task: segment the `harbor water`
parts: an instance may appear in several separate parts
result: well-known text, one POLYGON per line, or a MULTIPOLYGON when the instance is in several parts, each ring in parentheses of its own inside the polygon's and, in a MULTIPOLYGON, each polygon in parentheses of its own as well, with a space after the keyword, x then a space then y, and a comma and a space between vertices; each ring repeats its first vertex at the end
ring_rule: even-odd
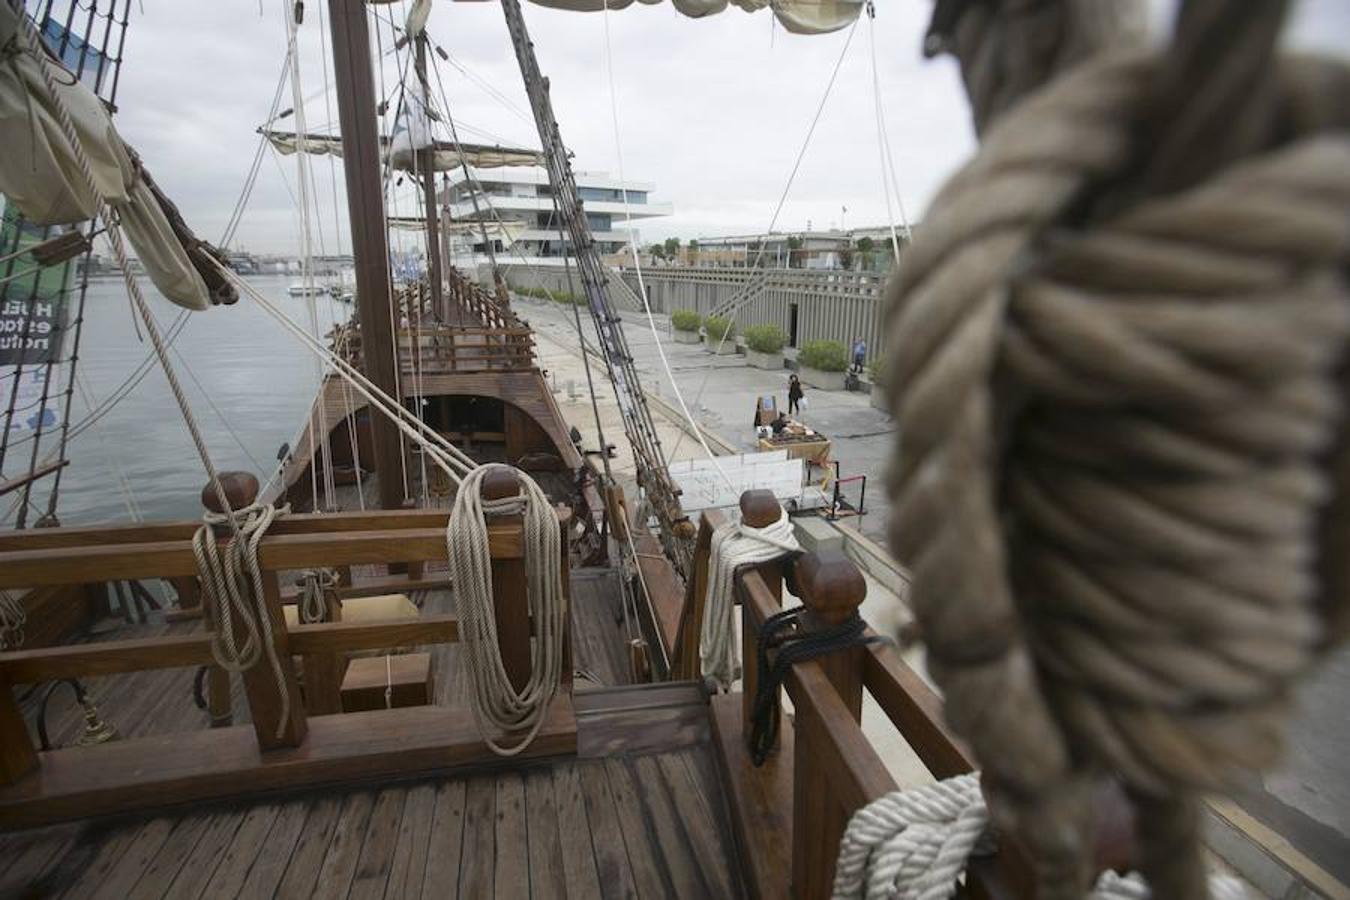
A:
MULTIPOLYGON (((148 519, 194 519, 200 516, 199 492, 206 482, 203 466, 144 328, 138 329, 122 278, 100 278, 89 282, 77 380, 71 411, 72 436, 67 453, 71 463, 62 474, 57 515, 64 525, 128 522, 140 517, 148 519), (125 393, 126 381, 137 377, 142 369, 140 384, 125 393)), ((316 394, 319 378, 315 357, 250 298, 242 295, 237 304, 188 313, 171 346, 170 357, 215 465, 222 470, 250 470, 264 482, 276 472, 280 445, 295 442, 316 394)), ((249 281, 306 330, 310 330, 309 298, 288 296, 286 277, 256 276, 249 281)), ((11 478, 28 469, 32 430, 15 427, 11 431, 3 477, 11 478)), ((181 312, 143 279, 141 285, 165 336, 172 332, 181 312)), ((350 314, 351 306, 323 296, 312 300, 321 336, 350 314)), ((54 478, 49 474, 33 488, 28 525, 45 511, 54 478)), ((1 527, 12 527, 21 490, 3 498, 1 527)), ((38 462, 57 450, 57 431, 44 435, 38 462)), ((50 393, 64 393, 67 369, 55 368, 50 393)), ((72 353, 72 335, 67 333, 62 358, 72 353)), ((11 375, 1 382, 7 402, 11 375)), ((66 316, 73 331, 74 300, 66 316)))

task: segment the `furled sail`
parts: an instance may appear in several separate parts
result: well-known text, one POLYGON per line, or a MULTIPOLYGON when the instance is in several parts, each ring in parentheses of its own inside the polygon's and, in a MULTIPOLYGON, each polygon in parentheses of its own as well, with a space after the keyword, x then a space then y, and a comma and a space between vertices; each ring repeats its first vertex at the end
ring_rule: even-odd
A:
MULTIPOLYGON (((24 34, 21 13, 7 3, 0 3, 0 145, 0 191, 33 223, 43 225, 73 224, 94 218, 97 206, 76 160, 75 151, 60 127, 55 97, 50 94, 43 79, 40 61, 33 57, 24 34)), ((61 71, 57 86, 60 100, 72 118, 99 193, 116 209, 121 227, 157 289, 175 303, 195 310, 210 307, 211 293, 180 241, 98 97, 54 58, 50 63, 61 71)))
MULTIPOLYGON (((433 167, 437 171, 455 170, 461 167, 461 148, 464 161, 473 167, 489 168, 511 166, 542 166, 542 158, 538 150, 466 143, 456 145, 450 142, 436 141, 433 167)), ((342 156, 341 136, 306 134, 299 138, 292 132, 262 130, 268 140, 279 152, 289 155, 300 149, 312 154, 342 156)), ((395 144, 394 168, 409 172, 413 168, 410 154, 399 152, 400 147, 395 144)), ((389 153, 390 138, 381 137, 382 155, 389 153)))
MULTIPOLYGON (((723 12, 731 4, 750 13, 770 7, 780 23, 790 32, 801 34, 821 34, 836 31, 849 25, 858 18, 865 5, 865 0, 670 0, 676 10, 689 17, 698 18, 723 12)), ((531 0, 536 4, 558 9, 589 12, 599 11, 605 8, 606 0, 531 0)), ((607 0, 609 9, 616 10, 629 7, 636 0, 607 0)), ((663 0, 637 0, 646 4, 657 4, 663 0)), ((476 2, 476 0, 460 0, 460 2, 476 2)))

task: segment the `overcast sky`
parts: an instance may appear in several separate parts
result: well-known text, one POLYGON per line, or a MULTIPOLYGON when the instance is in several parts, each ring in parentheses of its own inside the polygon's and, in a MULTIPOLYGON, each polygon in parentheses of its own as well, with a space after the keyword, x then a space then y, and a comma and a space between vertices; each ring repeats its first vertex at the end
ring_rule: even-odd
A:
MULTIPOLYGON (((608 14, 624 175, 656 184, 655 198, 673 203, 674 216, 640 223, 644 240, 756 231, 767 229, 835 64, 843 57, 836 82, 776 225, 778 230, 883 224, 888 221, 873 100, 870 30, 874 28, 879 85, 900 194, 910 217, 918 220, 937 187, 974 150, 974 139, 955 64, 948 58, 924 62, 918 50, 932 5, 926 0, 877 0, 876 22, 860 21, 845 52, 848 32, 806 37, 787 34, 767 12, 748 14, 737 9, 699 20, 683 18, 668 4, 638 5, 608 14)), ((118 126, 202 237, 219 239, 244 180, 283 65, 287 0, 138 0, 133 5, 120 88, 118 126)), ((455 63, 436 60, 462 140, 538 146, 499 3, 436 1, 428 31, 455 63)), ((551 79, 554 107, 577 170, 620 172, 605 62, 605 15, 558 12, 527 3, 524 10, 543 72, 551 79)), ((295 158, 267 156, 235 245, 262 252, 296 251, 295 158)), ((302 82, 310 131, 336 131, 336 106, 330 92, 325 106, 320 0, 308 0, 301 35, 302 82)), ((1295 43, 1345 53, 1350 43, 1350 1, 1304 0, 1292 31, 1295 43)), ((333 184, 336 180, 343 249, 348 248, 342 173, 322 157, 314 161, 325 250, 336 241, 333 184)), ((391 97, 403 54, 386 53, 384 92, 391 97)), ((402 23, 405 5, 395 3, 374 8, 402 23)), ((399 212, 412 212, 410 191, 398 194, 399 212)), ((1165 19, 1167 0, 1152 0, 1156 20, 1165 19)), ((380 27, 386 52, 391 40, 387 25, 380 27)))

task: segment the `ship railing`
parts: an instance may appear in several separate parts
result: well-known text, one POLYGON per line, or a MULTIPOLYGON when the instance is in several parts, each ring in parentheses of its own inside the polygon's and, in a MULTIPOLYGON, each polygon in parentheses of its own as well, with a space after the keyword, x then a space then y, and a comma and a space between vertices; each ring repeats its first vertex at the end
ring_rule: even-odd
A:
MULTIPOLYGON (((208 609, 199 629, 128 640, 100 640, 0 653, 0 830, 35 826, 62 820, 369 779, 395 778, 497 762, 467 707, 421 705, 343 713, 338 691, 348 653, 437 645, 459 641, 459 623, 454 615, 426 614, 413 618, 286 625, 282 574, 315 567, 388 567, 392 573, 381 582, 339 589, 350 595, 437 586, 433 580, 391 571, 445 557, 448 509, 282 516, 275 521, 258 548, 264 591, 263 604, 281 673, 279 678, 265 659, 241 675, 251 724, 125 738, 97 746, 37 750, 13 687, 165 669, 206 667, 220 673, 212 653, 213 627, 208 609)), ((198 523, 174 523, 0 532, 0 589, 36 591, 133 579, 163 579, 192 584, 198 573, 191 540, 198 523)), ((520 687, 529 679, 531 628, 526 593, 523 526, 516 517, 488 525, 499 645, 508 677, 520 687)), ((535 740, 521 756, 537 758, 576 753, 576 722, 571 700, 570 634, 564 636, 563 683, 535 740)), ((560 576, 569 585, 565 545, 560 576)), ((68 592, 69 603, 81 603, 80 589, 68 592)))
MULTIPOLYGON (((533 334, 527 326, 455 326, 437 325, 414 329, 401 327, 398 332, 400 365, 405 373, 442 374, 489 371, 522 371, 536 367, 533 334)), ((339 340, 346 361, 359 366, 362 360, 362 342, 360 332, 354 332, 339 340)))
MULTIPOLYGON (((755 720, 755 695, 762 677, 758 660, 759 635, 767 618, 782 610, 785 581, 807 610, 801 628, 807 634, 855 614, 866 593, 866 582, 854 563, 841 553, 822 551, 740 569, 734 580, 736 602, 741 606, 743 675, 740 689, 711 697, 714 740, 728 795, 735 836, 753 896, 814 900, 831 896, 838 847, 851 815, 871 802, 898 789, 898 783, 861 724, 864 696, 868 695, 936 780, 974 771, 974 758, 943 721, 941 699, 890 643, 854 645, 790 667, 769 714, 782 723, 781 696, 785 690, 793 712, 761 766, 754 763, 750 742, 755 720)), ((672 656, 673 678, 700 680, 698 649, 712 533, 726 521, 718 511, 706 511, 701 518, 694 564, 672 656)), ((1033 893, 1024 859, 1005 843, 996 855, 973 860, 961 896, 986 897, 1028 897, 1033 893)), ((780 507, 769 491, 749 491, 741 498, 742 520, 776 520, 780 507)))

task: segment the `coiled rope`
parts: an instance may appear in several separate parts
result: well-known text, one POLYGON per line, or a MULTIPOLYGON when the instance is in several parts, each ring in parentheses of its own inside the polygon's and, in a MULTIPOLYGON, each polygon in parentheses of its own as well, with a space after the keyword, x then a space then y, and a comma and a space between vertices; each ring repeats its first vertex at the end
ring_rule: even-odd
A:
MULTIPOLYGON (((959 882, 971 856, 992 853, 994 843, 987 808, 981 791, 978 771, 884 795, 853 814, 839 846, 832 900, 948 900, 956 894, 959 882)), ((1099 878, 1088 896, 1089 900, 1149 900, 1152 894, 1142 877, 1133 873, 1123 876, 1108 870, 1099 878)), ((1213 874, 1208 882, 1214 900, 1248 900, 1248 894, 1237 879, 1213 874)))
POLYGON ((715 530, 711 538, 708 579, 700 641, 701 672, 705 679, 713 679, 723 691, 740 675, 736 651, 737 643, 734 622, 734 577, 736 570, 744 566, 770 561, 802 550, 795 538, 792 523, 786 511, 782 510, 778 520, 762 528, 730 522, 715 530))
POLYGON ((548 707, 559 686, 567 610, 561 583, 561 542, 558 519, 545 494, 534 481, 511 466, 488 463, 473 470, 464 479, 456 495, 447 530, 450 577, 454 585, 461 644, 467 655, 473 713, 486 743, 499 756, 514 756, 527 747, 542 727, 548 707), (489 515, 516 515, 523 517, 528 607, 535 634, 531 646, 531 672, 527 683, 517 692, 506 672, 498 646, 487 521, 489 515), (481 481, 495 470, 509 471, 520 480, 523 495, 495 500, 481 499, 481 481), (512 745, 494 736, 494 732, 525 733, 512 745))
POLYGON ((304 623, 324 622, 328 616, 328 596, 338 585, 338 576, 336 570, 328 568, 305 569, 301 575, 301 592, 298 606, 299 620, 304 623))
POLYGON ((272 670, 281 702, 276 734, 281 738, 290 715, 290 699, 283 668, 275 647, 272 624, 265 605, 262 572, 258 557, 259 544, 277 515, 289 512, 289 506, 279 510, 269 504, 255 503, 229 513, 204 512, 203 523, 193 536, 193 551, 215 630, 211 645, 213 658, 223 670, 238 674, 253 668, 265 654, 272 670), (235 538, 222 550, 217 541, 215 528, 230 525, 235 538), (236 635, 236 620, 246 636, 241 646, 236 635))
POLYGON ((757 649, 758 678, 752 709, 752 725, 749 745, 754 766, 762 765, 776 744, 779 725, 776 705, 779 689, 793 665, 849 648, 886 640, 878 636, 866 634, 867 624, 856 611, 839 623, 814 630, 801 631, 808 609, 804 606, 799 606, 770 615, 762 625, 758 638, 757 649), (776 648, 772 662, 769 657, 770 648, 776 648))
MULTIPOLYGON (((1091 782, 1105 770, 1121 774, 1140 813, 1141 871, 1162 897, 1204 896, 1197 793, 1230 785, 1233 773, 1273 763, 1293 684, 1344 631, 1350 582, 1350 446, 1345 425, 1350 302, 1344 278, 1350 240, 1350 115, 1332 99, 1350 95, 1350 71, 1343 65, 1302 60, 1189 69, 1190 84, 1168 84, 1166 57, 1127 50, 1079 66, 1012 108, 989 128, 979 156, 944 186, 887 294, 888 383, 900 441, 890 480, 892 549, 914 572, 912 600, 949 719, 985 767, 991 811, 1000 827, 1026 839, 1043 897, 1077 899, 1087 887, 1086 823, 1091 782), (1184 91, 1211 130, 1191 133, 1190 154, 1228 143, 1220 128, 1243 126, 1230 101, 1258 77, 1274 111, 1260 136, 1240 135, 1248 156, 1176 179, 1161 178, 1147 162, 1159 129, 1145 126, 1157 91, 1184 91)), ((1243 52, 1273 45, 1257 14, 1182 16, 1182 21, 1235 25, 1225 38, 1243 52)))

